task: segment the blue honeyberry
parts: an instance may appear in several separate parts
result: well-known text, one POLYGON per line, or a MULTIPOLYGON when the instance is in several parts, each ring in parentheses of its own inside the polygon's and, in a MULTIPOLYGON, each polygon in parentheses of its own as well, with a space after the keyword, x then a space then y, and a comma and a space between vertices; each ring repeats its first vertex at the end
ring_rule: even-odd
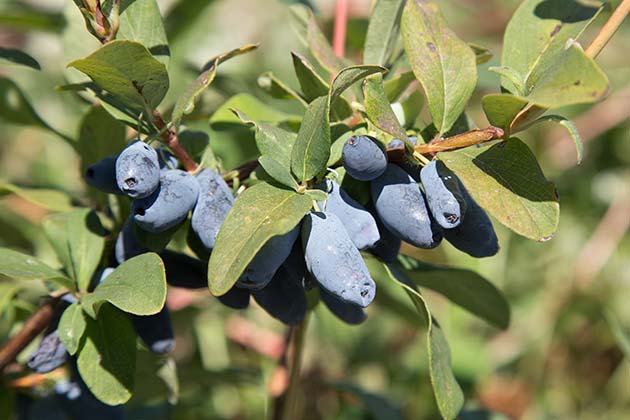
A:
POLYGON ((160 355, 169 353, 175 348, 175 341, 172 328, 170 313, 166 304, 158 314, 144 316, 134 315, 130 315, 131 321, 137 334, 150 350, 152 352, 160 355))
POLYGON ((374 246, 380 237, 376 222, 371 214, 360 204, 347 194, 335 181, 327 180, 323 187, 329 193, 325 204, 320 204, 320 207, 324 207, 326 211, 334 214, 340 219, 353 242, 358 249, 362 250, 374 246))
POLYGON ((179 162, 177 158, 167 149, 163 147, 161 147, 155 150, 158 156, 158 162, 161 172, 168 170, 173 169, 178 169, 179 162))
POLYGON ((491 221, 486 213, 476 202, 470 195, 462 183, 459 181, 459 188, 467 204, 466 216, 460 225, 452 229, 448 229, 444 230, 444 236, 446 240, 458 249, 474 257, 479 258, 487 257, 495 255, 499 250, 499 243, 491 221))
POLYGON ((167 283, 172 286, 190 289, 200 289, 208 287, 207 276, 207 260, 205 263, 200 260, 181 253, 165 250, 159 253, 164 264, 167 283))
POLYGON ((396 261, 398 255, 402 244, 402 240, 389 230, 385 226, 378 216, 376 211, 373 206, 373 203, 369 203, 368 207, 376 222, 379 230, 380 240, 370 249, 371 253, 375 255, 384 261, 390 263, 396 261))
POLYGON ((84 176, 86 183, 91 186, 103 192, 108 193, 122 195, 123 193, 118 186, 116 178, 116 156, 109 156, 87 167, 84 176))
POLYGON ((184 171, 175 169, 164 171, 160 177, 160 186, 151 196, 134 200, 132 204, 134 221, 143 230, 155 233, 164 231, 181 223, 196 204, 199 193, 199 186, 195 178, 184 171))
POLYGON ((149 196, 156 190, 160 182, 160 170, 157 152, 149 145, 141 141, 136 141, 129 144, 118 156, 116 160, 116 179, 119 189, 128 196, 135 199, 149 196))
POLYGON ((343 165, 347 172, 351 177, 361 181, 369 181, 375 179, 384 172, 387 165, 387 156, 385 148, 379 141, 369 136, 352 136, 345 143, 342 150, 342 159, 343 165))
POLYGON ((287 259, 300 232, 300 226, 299 224, 286 234, 275 236, 265 243, 248 265, 237 284, 241 287, 247 288, 251 290, 259 290, 265 287, 272 279, 274 275, 283 262, 287 259))
POLYGON ((192 214, 191 223, 191 228, 206 248, 210 249, 214 248, 216 237, 223 222, 234 202, 234 198, 228 185, 223 179, 221 175, 209 169, 204 169, 196 176, 199 186, 199 194, 197 202, 192 214))
POLYGON ((222 295, 217 297, 220 303, 230 308, 240 310, 245 309, 249 306, 250 298, 250 291, 247 289, 234 286, 226 293, 222 295))
POLYGON ((41 374, 50 372, 64 364, 66 361, 68 356, 65 345, 60 340, 57 329, 55 329, 44 336, 35 350, 30 356, 27 362, 27 366, 34 371, 41 374))
POLYGON ((371 189, 373 204, 380 219, 386 227, 400 239, 417 247, 429 249, 437 246, 442 241, 442 234, 441 229, 429 215, 423 195, 415 181, 401 168, 390 163, 385 172, 371 183, 371 189))
POLYGON ((115 254, 115 258, 118 264, 122 264, 123 262, 148 251, 148 249, 143 247, 138 241, 134 232, 134 222, 133 215, 130 215, 126 220, 116 240, 114 254, 115 254))
MULTIPOLYGON (((388 144, 387 148, 396 148, 403 147, 405 146, 405 142, 401 139, 397 138, 395 138, 388 144)), ((414 146, 417 144, 417 137, 415 136, 411 136, 413 137, 409 137, 409 139, 414 146)))
POLYGON ((298 325, 303 319, 307 311, 307 302, 305 293, 303 287, 292 279, 283 265, 279 267, 270 283, 260 290, 252 291, 252 295, 254 299, 268 314, 284 323, 288 325, 298 325))
POLYGON ((353 243, 339 218, 334 214, 327 212, 311 212, 305 216, 302 225, 302 241, 306 266, 308 270, 321 286, 341 300, 365 307, 371 303, 375 296, 375 284, 368 271, 359 251, 353 243))
POLYGON ((337 318, 350 325, 359 325, 367 319, 367 312, 361 307, 351 303, 342 301, 333 295, 329 293, 323 288, 320 287, 319 292, 320 299, 325 305, 337 318))
POLYGON ((446 229, 450 229, 459 225, 465 216, 467 205, 459 188, 459 181, 456 175, 445 166, 443 162, 434 160, 420 170, 420 176, 426 199, 429 208, 433 216, 440 226, 446 229))

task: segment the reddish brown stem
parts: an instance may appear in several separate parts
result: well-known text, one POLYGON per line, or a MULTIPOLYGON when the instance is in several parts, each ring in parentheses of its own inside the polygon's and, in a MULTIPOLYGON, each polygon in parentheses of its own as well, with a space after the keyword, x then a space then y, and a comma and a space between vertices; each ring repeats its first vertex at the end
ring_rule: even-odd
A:
POLYGON ((43 305, 27 319, 20 331, 6 342, 0 349, 0 373, 4 370, 6 366, 10 364, 21 351, 50 324, 56 313, 60 297, 47 299, 43 305))
POLYGON ((333 52, 339 57, 343 57, 345 53, 345 47, 347 23, 348 7, 347 0, 337 0, 336 6, 334 27, 333 36, 333 52))
MULTIPOLYGON (((197 169, 198 165, 190 156, 186 150, 180 144, 176 133, 172 128, 168 128, 161 134, 162 142, 168 146, 176 157, 179 159, 185 169, 189 172, 193 172, 197 169)), ((154 122, 158 130, 162 131, 166 125, 166 124, 158 111, 153 111, 154 122)))
MULTIPOLYGON (((490 126, 483 129, 473 130, 443 139, 434 140, 428 143, 415 146, 414 150, 419 153, 425 155, 433 155, 439 152, 454 150, 498 139, 504 137, 504 131, 498 127, 490 126)), ((391 148, 387 150, 389 161, 399 163, 406 159, 404 146, 397 148, 391 148)))

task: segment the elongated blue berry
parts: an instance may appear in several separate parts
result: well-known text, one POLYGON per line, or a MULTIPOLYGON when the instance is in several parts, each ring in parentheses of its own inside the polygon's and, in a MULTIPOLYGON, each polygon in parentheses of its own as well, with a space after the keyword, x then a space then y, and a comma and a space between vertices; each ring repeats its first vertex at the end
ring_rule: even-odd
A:
POLYGON ((467 205, 459 188, 459 182, 457 176, 444 165, 441 161, 434 160, 420 170, 420 176, 424 190, 428 206, 433 216, 440 226, 446 229, 450 229, 459 225, 465 216, 467 205))
POLYGON ((367 136, 353 136, 348 139, 344 145, 342 151, 342 159, 343 165, 349 175, 354 178, 363 181, 369 181, 375 179, 384 172, 387 165, 387 154, 384 146, 374 138, 367 136))
POLYGON ((305 216, 302 225, 302 241, 307 269, 321 286, 341 300, 365 307, 371 303, 375 296, 375 284, 370 275, 360 253, 348 235, 342 223, 336 215, 328 212, 311 212, 305 216))
POLYGON ((351 303, 342 301, 322 288, 319 289, 320 293, 319 295, 321 300, 332 313, 338 318, 348 324, 353 325, 359 325, 367 319, 367 312, 361 307, 351 303))
POLYGON ((132 198, 141 198, 146 197, 153 193, 159 185, 160 179, 160 170, 157 153, 152 147, 141 141, 136 141, 129 144, 118 156, 116 160, 116 179, 119 189, 125 194, 132 198))
POLYGON ((475 201, 470 195, 461 182, 459 184, 460 190, 467 204, 466 216, 460 225, 452 229, 444 230, 444 235, 448 242, 449 242, 458 249, 474 257, 479 258, 487 257, 495 255, 499 249, 499 243, 491 221, 486 213, 475 201))
POLYGON ((199 194, 197 202, 192 214, 191 223, 191 228, 206 248, 210 249, 214 248, 216 237, 223 222, 234 202, 234 198, 229 187, 223 179, 221 175, 209 169, 204 169, 196 176, 199 186, 199 194))
POLYGON ((121 195, 123 193, 118 186, 116 178, 116 156, 109 156, 87 167, 84 176, 87 184, 103 192, 108 193, 121 195))
POLYGON ((346 193, 335 181, 327 180, 324 187, 328 193, 328 197, 325 203, 319 205, 325 207, 326 211, 334 214, 339 218, 344 225, 350 237, 357 248, 361 250, 374 246, 380 237, 376 222, 373 217, 365 208, 346 193))
POLYGON ((292 279, 284 266, 280 266, 270 283, 260 290, 252 291, 252 295, 257 303, 269 314, 273 317, 288 325, 298 325, 303 319, 307 310, 307 301, 303 287, 292 279))
POLYGON ((371 183, 372 200, 379 217, 385 226, 400 239, 415 246, 428 249, 436 247, 440 242, 442 238, 441 228, 432 220, 427 209, 423 195, 415 181, 401 168, 390 163, 385 172, 371 183))
POLYGON ((286 234, 273 237, 260 249, 248 266, 237 283, 240 287, 244 287, 253 290, 259 290, 265 287, 272 279, 274 275, 283 262, 287 259, 300 232, 300 224, 286 234))
POLYGON ((147 346, 152 353, 159 354, 165 354, 170 352, 174 349, 175 343, 172 327, 170 313, 167 306, 164 306, 161 311, 156 314, 146 316, 130 315, 131 321, 138 335, 147 346))
POLYGON ((149 197, 134 200, 132 205, 135 223, 141 228, 149 232, 162 232, 178 224, 185 219, 188 213, 195 205, 199 192, 199 186, 195 178, 186 172, 177 169, 164 171, 160 178, 160 187, 149 197))

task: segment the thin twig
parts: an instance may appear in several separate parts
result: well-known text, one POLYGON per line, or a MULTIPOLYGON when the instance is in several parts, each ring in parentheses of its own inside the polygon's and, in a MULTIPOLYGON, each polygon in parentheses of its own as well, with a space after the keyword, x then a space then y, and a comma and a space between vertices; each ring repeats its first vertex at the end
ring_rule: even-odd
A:
POLYGON ((348 10, 348 5, 347 0, 337 0, 336 5, 335 18, 333 36, 333 52, 339 57, 343 57, 345 54, 345 48, 347 24, 348 10))
POLYGON ((308 313, 299 326, 296 327, 294 332, 292 362, 290 368, 290 374, 289 383, 283 403, 282 411, 283 413, 282 420, 291 420, 303 417, 296 415, 295 410, 296 402, 300 380, 300 376, 306 331, 308 325, 309 315, 308 313))
MULTIPOLYGON (((185 169, 189 172, 193 172, 198 168, 198 164, 193 160, 185 149, 180 144, 176 133, 171 127, 163 132, 162 137, 162 142, 168 146, 176 157, 179 159, 185 169)), ((160 132, 166 125, 160 113, 157 110, 153 112, 154 123, 160 132)))
POLYGON ((596 58, 618 29, 630 12, 630 0, 623 0, 615 10, 588 47, 586 48, 585 53, 592 58, 596 58))
POLYGON ((10 364, 20 352, 48 326, 55 316, 59 307, 60 297, 47 298, 42 306, 28 318, 18 333, 9 339, 0 349, 0 373, 4 370, 6 366, 10 364))

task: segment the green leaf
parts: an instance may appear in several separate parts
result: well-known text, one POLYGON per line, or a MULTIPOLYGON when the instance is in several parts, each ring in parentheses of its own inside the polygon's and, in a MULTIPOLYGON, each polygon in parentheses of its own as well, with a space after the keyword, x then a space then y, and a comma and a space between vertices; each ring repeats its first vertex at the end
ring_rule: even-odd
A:
POLYGON ((409 0, 403 12, 401 29, 405 51, 415 76, 423 86, 435 127, 442 133, 447 132, 464 109, 476 86, 477 72, 475 55, 468 45, 456 36, 454 32, 447 27, 435 4, 409 0))
MULTIPOLYGON (((403 127, 413 128, 414 124, 420 113, 424 104, 424 97, 419 91, 415 90, 401 102, 393 104, 391 105, 396 115, 396 104, 401 108, 401 118, 397 116, 403 127)), ((451 132, 457 125, 457 121, 451 129, 451 132)))
POLYGON ((66 270, 76 282, 80 291, 87 291, 92 277, 101 260, 105 244, 105 231, 96 213, 90 209, 82 208, 69 213, 53 215, 48 220, 46 231, 61 262, 66 270))
POLYGON ((533 123, 550 121, 555 122, 561 125, 566 128, 574 142, 576 148, 577 160, 577 164, 581 163, 583 156, 583 143, 580 135, 576 127, 572 121, 567 118, 563 116, 557 115, 548 115, 540 118, 533 123))
POLYGON ((275 180, 281 184, 286 186, 292 189, 297 190, 299 186, 293 177, 288 166, 284 165, 275 159, 273 155, 266 154, 261 156, 260 156, 258 160, 263 169, 275 180))
MULTIPOLYGON (((525 87, 526 95, 530 92, 544 73, 550 68, 556 66, 559 56, 565 49, 568 39, 576 39, 581 33, 595 18, 602 8, 575 1, 569 2, 552 2, 544 0, 526 0, 519 7, 510 20, 505 31, 501 65, 512 69, 521 76, 521 85, 525 87)), ((503 77, 502 86, 513 94, 518 94, 518 90, 514 84, 509 78, 503 77)), ((572 73, 581 69, 573 69, 563 66, 561 71, 572 73)))
POLYGON ((439 267, 408 257, 400 255, 399 259, 407 271, 408 278, 417 286, 429 288, 445 296, 454 303, 499 328, 505 329, 509 326, 510 318, 510 310, 508 302, 502 293, 493 284, 477 273, 470 270, 446 267, 439 267))
POLYGON ((116 405, 126 403, 131 397, 134 386, 134 377, 136 365, 136 335, 129 319, 125 314, 110 305, 103 305, 97 320, 86 317, 84 319, 86 323, 83 343, 78 352, 77 364, 78 370, 82 378, 96 398, 109 405, 116 405))
MULTIPOLYGON (((327 82, 319 76, 313 67, 306 58, 295 52, 292 52, 293 63, 295 72, 299 82, 303 96, 309 103, 321 96, 325 96, 332 95, 331 90, 327 82)), ((331 112, 333 118, 339 120, 347 118, 352 114, 352 110, 349 104, 345 99, 341 98, 338 102, 333 100, 329 103, 332 105, 331 112)), ((339 95, 341 92, 338 88, 339 95)), ((337 99, 338 95, 334 97, 337 99)))
POLYGON ((384 88, 381 74, 375 74, 366 78, 363 87, 365 107, 368 119, 376 126, 383 131, 393 136, 405 140, 409 140, 393 110, 389 102, 384 88))
POLYGON ((249 116, 252 120, 270 123, 279 123, 283 122, 298 123, 300 120, 300 116, 275 109, 251 95, 246 93, 240 93, 227 100, 210 118, 210 123, 214 129, 226 128, 234 124, 241 125, 241 121, 234 113, 231 109, 236 109, 249 116))
POLYGON ((508 228, 525 237, 539 241, 546 241, 552 237, 557 228, 559 217, 559 204, 556 190, 552 182, 547 181, 530 149, 523 142, 516 138, 512 138, 504 142, 493 143, 478 147, 470 147, 455 151, 438 153, 438 155, 448 167, 456 173, 477 203, 508 228))
POLYGON ((387 71, 387 69, 383 67, 374 65, 358 65, 344 68, 336 75, 332 83, 329 93, 329 102, 330 106, 334 106, 337 100, 343 92, 355 83, 374 73, 383 73, 387 71))
POLYGON ((0 64, 19 65, 29 67, 36 70, 41 70, 40 64, 32 57, 26 53, 22 51, 15 49, 10 48, 0 47, 0 64))
POLYGON ((306 108, 308 106, 308 102, 296 91, 292 88, 288 86, 288 84, 278 78, 271 72, 265 72, 259 76, 257 82, 259 87, 264 90, 273 97, 279 99, 293 99, 297 101, 306 108))
POLYGON ((92 276, 98 266, 101 259, 105 244, 105 231, 97 215, 93 210, 87 209, 81 209, 69 214, 66 223, 67 227, 69 251, 72 264, 72 271, 80 291, 86 291, 89 287, 92 276))
POLYGON ((255 128, 255 137, 257 147, 261 155, 267 155, 272 156, 274 160, 286 167, 290 167, 291 157, 291 152, 297 136, 297 134, 275 126, 252 120, 249 116, 237 109, 232 109, 233 113, 238 117, 240 121, 246 124, 252 124, 255 128))
POLYGON ((81 122, 77 145, 77 150, 81 158, 81 172, 84 173, 86 168, 90 165, 106 157, 114 155, 118 153, 125 147, 126 131, 125 126, 120 122, 111 116, 103 107, 97 106, 92 106, 84 116, 81 122))
POLYGON ((5 77, 0 77, 0 118, 10 123, 21 125, 33 126, 47 130, 60 137, 73 146, 74 140, 55 129, 40 117, 18 85, 13 81, 5 77))
POLYGON ((298 37, 303 44, 307 46, 320 65, 332 74, 336 73, 346 66, 343 60, 337 57, 325 36, 321 31, 312 12, 309 8, 302 5, 294 5, 290 7, 291 18, 291 22, 298 37))
POLYGON ((305 57, 296 52, 291 52, 294 70, 300 86, 303 95, 307 102, 310 102, 317 98, 328 94, 329 88, 328 83, 318 74, 314 68, 305 57))
POLYGON ((220 64, 232 58, 256 49, 259 46, 250 44, 221 54, 208 61, 202 72, 187 88, 183 95, 178 98, 172 113, 172 120, 175 125, 178 125, 183 116, 191 113, 194 109, 196 100, 199 96, 214 80, 216 76, 217 68, 220 64))
POLYGON ((397 100, 408 87, 415 78, 413 72, 409 71, 399 74, 389 79, 384 81, 384 88, 389 102, 393 102, 397 100))
POLYGON ((72 210, 72 199, 64 192, 57 190, 38 188, 31 188, 19 187, 15 185, 6 183, 0 180, 0 197, 9 194, 15 194, 21 198, 45 209, 56 212, 72 210))
POLYGON ((73 61, 68 66, 73 67, 86 74, 98 85, 124 104, 139 112, 147 112, 156 108, 165 96, 169 86, 168 74, 165 66, 153 57, 146 47, 136 42, 120 40, 116 40, 108 43, 85 58, 73 61))
POLYGON ((492 52, 488 49, 482 46, 473 43, 469 43, 468 45, 474 53, 476 58, 476 64, 479 65, 488 62, 493 56, 492 52))
POLYGON ((386 65, 397 42, 400 32, 400 20, 405 3, 405 0, 377 0, 370 16, 364 48, 363 62, 367 64, 386 65))
POLYGON ((67 85, 57 86, 56 90, 65 92, 66 91, 76 92, 85 91, 89 92, 95 96, 98 101, 94 101, 95 106, 99 105, 113 117, 117 120, 131 128, 140 131, 140 133, 149 135, 158 132, 153 123, 145 118, 143 112, 135 109, 135 105, 131 106, 125 104, 97 85, 92 82, 85 82, 83 83, 71 84, 67 85))
POLYGON ((608 308, 604 313, 606 321, 616 341, 618 346, 623 353, 627 359, 630 359, 630 330, 622 325, 618 316, 608 308))
POLYGON ((122 0, 120 6, 119 27, 117 34, 117 39, 135 41, 145 46, 151 53, 155 57, 165 65, 168 65, 170 52, 161 14, 158 6, 156 0, 122 0))
POLYGON ((328 99, 327 95, 314 100, 309 106, 306 111, 292 151, 291 160, 291 169, 299 181, 306 181, 314 177, 326 168, 326 164, 330 155, 330 129, 328 99))
POLYGON ((317 201, 319 202, 324 201, 328 198, 328 194, 325 192, 320 190, 314 189, 310 189, 312 190, 305 190, 304 194, 309 196, 313 201, 317 201))
POLYGON ((514 87, 516 95, 522 96, 526 94, 525 87, 521 79, 521 75, 514 69, 510 67, 506 66, 492 66, 487 69, 490 71, 496 73, 500 75, 504 78, 510 81, 514 87))
POLYGON ((228 214, 218 234, 214 248, 209 261, 208 274, 208 283, 210 291, 213 295, 223 295, 234 285, 249 263, 266 242, 273 236, 286 234, 298 224, 306 213, 310 210, 312 202, 309 197, 290 190, 278 188, 266 183, 261 182, 245 190, 236 200, 233 207, 228 214))
MULTIPOLYGON (((42 228, 59 261, 63 267, 70 267, 72 266, 68 244, 67 225, 67 213, 59 213, 55 214, 52 214, 44 218, 42 222, 42 228)), ((70 270, 69 274, 73 274, 70 270)))
POLYGON ((432 387, 440 413, 444 419, 451 420, 456 418, 464 404, 464 398, 463 393, 452 372, 449 347, 445 335, 430 313, 428 306, 424 298, 399 266, 386 264, 372 256, 365 256, 365 262, 374 278, 389 278, 405 290, 416 308, 421 319, 421 325, 427 328, 427 342, 429 361, 429 367, 432 387))
POLYGON ((65 309, 59 321, 57 329, 60 340, 65 345, 66 349, 70 355, 74 355, 78 350, 87 326, 87 321, 79 303, 75 302, 65 309))
POLYGON ((0 274, 17 280, 45 280, 54 282, 59 285, 73 289, 72 281, 59 271, 55 270, 39 260, 32 256, 25 254, 6 248, 0 248, 0 274))
POLYGON ((152 315, 160 311, 164 305, 166 297, 166 282, 163 262, 156 253, 145 253, 126 261, 100 283, 92 293, 84 294, 81 298, 81 305, 88 315, 95 318, 102 304, 107 301, 125 312, 137 315, 152 315))
POLYGON ((482 105, 487 118, 492 125, 503 129, 508 136, 511 131, 511 124, 515 117, 528 105, 528 101, 521 97, 508 94, 491 94, 483 96, 482 105))
POLYGON ((588 57, 579 45, 575 42, 555 56, 553 61, 546 61, 536 66, 536 70, 527 81, 529 90, 526 98, 537 105, 548 108, 555 108, 574 104, 595 102, 603 98, 608 89, 608 80, 605 74, 592 58, 588 57))

